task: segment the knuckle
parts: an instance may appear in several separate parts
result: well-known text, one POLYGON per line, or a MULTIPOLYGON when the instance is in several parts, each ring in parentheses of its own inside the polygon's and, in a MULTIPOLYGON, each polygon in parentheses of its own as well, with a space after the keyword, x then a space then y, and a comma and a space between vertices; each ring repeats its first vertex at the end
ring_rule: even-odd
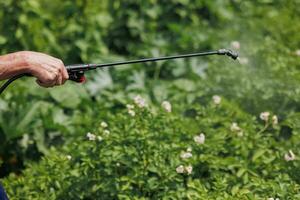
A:
POLYGON ((54 71, 55 75, 57 76, 60 72, 60 68, 55 68, 54 71))
POLYGON ((64 65, 63 61, 59 59, 59 61, 58 61, 61 66, 64 67, 64 65))
POLYGON ((60 59, 56 59, 59 67, 64 67, 64 64, 62 60, 60 59))

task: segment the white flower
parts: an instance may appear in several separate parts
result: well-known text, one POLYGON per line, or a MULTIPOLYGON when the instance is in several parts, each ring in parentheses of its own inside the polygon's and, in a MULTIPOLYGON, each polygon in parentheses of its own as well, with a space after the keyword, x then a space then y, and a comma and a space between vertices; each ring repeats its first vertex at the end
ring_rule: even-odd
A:
POLYGON ((133 117, 134 117, 136 113, 135 112, 133 109, 134 109, 134 105, 128 104, 126 106, 128 110, 128 114, 132 116, 133 117))
POLYGON ((71 161, 72 157, 71 155, 67 155, 66 157, 69 161, 70 159, 71 161))
POLYGON ((32 141, 30 139, 29 135, 28 134, 24 134, 22 138, 19 142, 20 146, 24 147, 26 149, 30 143, 32 143, 32 141))
POLYGON ((135 115, 135 111, 131 110, 128 110, 128 114, 132 116, 133 118, 135 115))
POLYGON ((237 136, 242 137, 243 135, 243 131, 239 131, 238 133, 237 131, 237 136))
POLYGON ((172 108, 172 107, 169 101, 163 101, 161 105, 162 105, 162 106, 167 112, 171 112, 172 108))
POLYGON ((289 152, 284 155, 284 159, 287 161, 291 161, 295 160, 295 156, 296 157, 292 151, 293 150, 289 150, 289 152))
POLYGON ((239 57, 238 60, 240 64, 245 65, 249 63, 249 62, 248 58, 244 57, 239 57))
POLYGON ((240 128, 236 122, 233 122, 231 125, 230 130, 234 132, 237 132, 237 136, 242 137, 243 136, 243 132, 241 128, 240 128))
POLYGON ((194 168, 190 165, 185 167, 182 165, 181 165, 176 168, 176 172, 180 174, 187 173, 188 175, 192 173, 193 169, 194 168))
POLYGON ((298 56, 300 56, 300 49, 299 49, 295 51, 295 54, 298 56))
POLYGON ((278 123, 278 118, 275 114, 272 118, 272 122, 273 126, 277 125, 278 123))
POLYGON ((240 43, 237 41, 232 41, 231 43, 231 47, 235 49, 240 49, 240 43))
POLYGON ((118 163, 117 161, 116 166, 119 167, 120 165, 119 161, 118 163))
POLYGON ((231 125, 230 130, 234 132, 242 131, 241 130, 241 129, 236 122, 233 122, 231 125))
POLYGON ((204 144, 205 140, 205 136, 202 132, 201 134, 194 137, 194 141, 199 144, 204 144))
POLYGON ((134 101, 137 106, 141 108, 142 108, 147 106, 146 101, 146 100, 139 95, 135 96, 137 97, 134 97, 134 101))
POLYGON ((102 141, 104 139, 100 136, 97 136, 98 141, 102 141))
POLYGON ((185 169, 187 173, 187 174, 191 174, 193 169, 193 168, 190 164, 189 166, 185 167, 185 169))
POLYGON ((128 104, 126 106, 128 110, 130 110, 134 109, 134 105, 128 104))
POLYGON ((102 125, 100 126, 104 128, 108 127, 108 124, 106 122, 102 121, 100 125, 102 125))
POLYGON ((92 134, 93 133, 88 132, 86 136, 89 140, 94 141, 96 139, 96 135, 92 134))
POLYGON ((242 137, 244 134, 242 130, 238 125, 236 122, 233 122, 230 127, 230 129, 232 132, 236 132, 237 134, 237 136, 242 137))
POLYGON ((181 165, 176 168, 176 172, 180 174, 184 173, 184 167, 185 166, 181 165))
POLYGON ((185 152, 181 153, 180 157, 183 159, 186 159, 192 157, 192 153, 188 152, 185 152))
POLYGON ((268 112, 262 112, 260 115, 260 119, 262 119, 262 120, 267 122, 269 119, 270 113, 268 112))
POLYGON ((214 104, 216 104, 217 105, 221 103, 221 97, 217 95, 215 95, 212 97, 214 104))
POLYGON ((110 133, 110 131, 108 130, 104 130, 104 134, 109 135, 110 133))
POLYGON ((187 152, 192 152, 192 148, 190 147, 188 147, 187 150, 187 152))

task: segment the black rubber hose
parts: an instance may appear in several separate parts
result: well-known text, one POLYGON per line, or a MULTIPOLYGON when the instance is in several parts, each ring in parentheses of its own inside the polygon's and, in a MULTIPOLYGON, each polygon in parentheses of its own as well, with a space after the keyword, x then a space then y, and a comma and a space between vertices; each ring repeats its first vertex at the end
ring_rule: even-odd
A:
POLYGON ((11 78, 4 83, 0 88, 0 96, 4 90, 9 86, 9 84, 16 80, 25 76, 27 76, 27 74, 21 74, 17 75, 11 78))

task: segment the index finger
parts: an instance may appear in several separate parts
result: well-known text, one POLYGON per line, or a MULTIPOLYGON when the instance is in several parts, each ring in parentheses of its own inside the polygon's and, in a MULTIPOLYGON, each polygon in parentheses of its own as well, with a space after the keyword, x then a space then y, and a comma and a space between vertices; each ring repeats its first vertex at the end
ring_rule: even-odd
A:
POLYGON ((69 76, 66 68, 63 62, 64 61, 62 61, 58 59, 58 62, 60 67, 60 71, 62 75, 62 83, 63 85, 68 78, 69 80, 69 76))
POLYGON ((64 65, 62 71, 63 79, 63 83, 65 83, 65 81, 69 79, 69 75, 65 66, 64 65))

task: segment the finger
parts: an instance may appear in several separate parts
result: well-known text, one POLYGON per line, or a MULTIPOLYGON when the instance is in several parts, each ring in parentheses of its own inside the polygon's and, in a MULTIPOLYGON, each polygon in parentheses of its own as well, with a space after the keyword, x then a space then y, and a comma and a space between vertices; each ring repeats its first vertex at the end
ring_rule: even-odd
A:
POLYGON ((53 87, 53 85, 48 83, 44 83, 40 81, 37 79, 36 82, 39 86, 47 88, 52 87, 53 87))
POLYGON ((64 84, 65 82, 69 77, 68 73, 63 62, 60 60, 55 58, 55 64, 54 62, 52 66, 51 66, 53 71, 56 72, 58 71, 58 75, 61 76, 61 84, 64 84))
POLYGON ((50 70, 52 71, 44 74, 46 76, 41 79, 38 79, 41 86, 51 87, 55 86, 58 81, 58 77, 59 77, 58 71, 53 69, 54 70, 50 70))
POLYGON ((69 80, 69 76, 66 68, 64 64, 60 59, 59 61, 60 66, 60 70, 62 77, 62 83, 63 85, 68 78, 69 80))
POLYGON ((65 81, 69 79, 69 75, 66 68, 65 69, 65 65, 62 70, 63 83, 64 85, 65 81))
POLYGON ((63 67, 64 65, 62 61, 56 58, 52 57, 46 59, 49 61, 47 63, 48 67, 53 70, 57 70, 63 67))
POLYGON ((63 81, 63 79, 62 74, 59 74, 56 80, 56 84, 54 85, 62 85, 63 81))
POLYGON ((55 85, 56 84, 59 77, 59 71, 55 69, 52 69, 50 70, 44 74, 42 78, 39 78, 40 82, 51 85, 55 85))
POLYGON ((40 69, 41 69, 38 74, 32 74, 35 75, 40 81, 40 82, 48 84, 54 83, 52 82, 56 83, 57 78, 59 74, 59 70, 55 68, 54 69, 51 65, 43 64, 42 64, 40 69))

